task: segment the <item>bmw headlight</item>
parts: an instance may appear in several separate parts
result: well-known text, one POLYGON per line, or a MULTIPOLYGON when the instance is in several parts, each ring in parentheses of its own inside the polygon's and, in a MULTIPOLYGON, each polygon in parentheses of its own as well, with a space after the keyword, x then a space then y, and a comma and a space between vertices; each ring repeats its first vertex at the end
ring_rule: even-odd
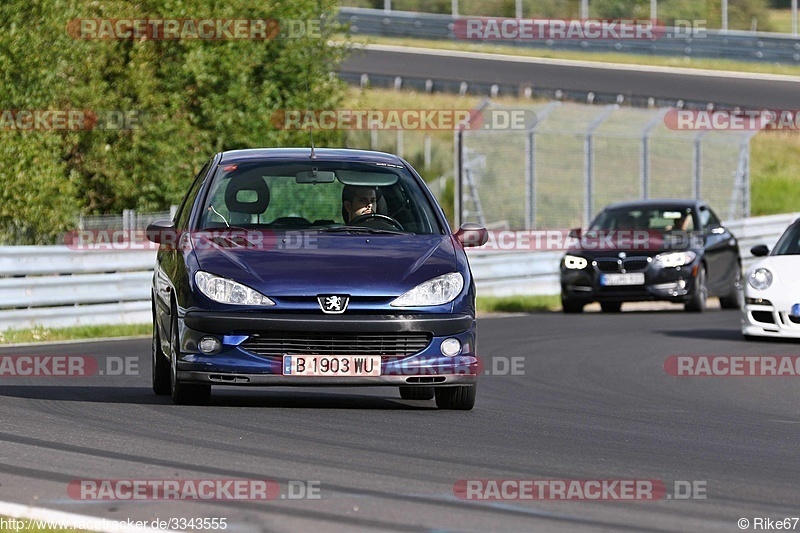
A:
POLYGON ((588 262, 585 258, 577 256, 571 255, 565 255, 563 259, 564 266, 568 269, 573 269, 578 270, 586 268, 588 266, 588 262))
POLYGON ((395 299, 390 305, 396 307, 412 307, 441 305, 450 302, 455 299, 462 290, 464 286, 464 279, 460 273, 454 272, 434 278, 419 285, 395 299))
POLYGON ((237 305, 257 305, 274 306, 275 304, 272 300, 255 290, 237 282, 202 271, 195 272, 195 282, 199 290, 206 296, 212 300, 221 303, 237 305))
POLYGON ((657 255, 655 258, 656 264, 663 268, 672 268, 687 265, 692 263, 696 257, 695 252, 674 252, 672 253, 668 253, 657 255))
POLYGON ((773 278, 771 271, 765 268, 758 268, 753 270, 748 277, 748 284, 753 288, 757 290, 765 290, 771 285, 773 278))

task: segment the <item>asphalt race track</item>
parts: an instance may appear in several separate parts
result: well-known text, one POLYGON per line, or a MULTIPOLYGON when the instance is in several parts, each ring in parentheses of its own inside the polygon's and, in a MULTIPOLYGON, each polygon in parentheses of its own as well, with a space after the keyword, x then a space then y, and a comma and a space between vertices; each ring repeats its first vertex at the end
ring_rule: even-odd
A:
POLYGON ((480 319, 480 350, 489 373, 481 378, 477 404, 472 412, 437 411, 431 402, 401 400, 395 389, 214 389, 211 407, 175 406, 168 398, 154 396, 149 387, 149 339, 4 348, 0 355, 91 356, 102 369, 120 372, 118 361, 127 360, 129 375, 76 377, 1 377, 2 424, 0 428, 0 500, 119 520, 224 517, 233 532, 288 531, 738 531, 737 519, 797 517, 800 497, 798 446, 800 431, 800 388, 796 377, 672 377, 664 371, 665 358, 674 355, 797 355, 800 345, 790 342, 745 342, 739 337, 739 311, 712 310, 700 316, 679 311, 599 313, 569 316, 554 313, 480 319), (272 480, 282 494, 269 501, 137 501, 82 499, 67 491, 71 480, 197 480, 219 478, 272 480), (480 501, 457 498, 453 492, 458 480, 657 480, 673 498, 638 501, 598 500, 480 501), (680 487, 695 486, 697 499, 679 499, 675 481, 680 487), (293 495, 308 487, 320 498, 289 500, 290 482, 293 495))
POLYGON ((686 100, 760 109, 795 109, 800 103, 800 81, 788 81, 788 77, 770 77, 756 74, 733 78, 722 75, 702 75, 661 71, 635 70, 637 66, 632 65, 620 70, 599 64, 592 66, 571 64, 551 64, 518 58, 513 61, 500 58, 486 59, 466 55, 459 57, 457 53, 437 50, 434 54, 410 51, 395 51, 394 47, 376 46, 372 49, 355 51, 340 68, 341 73, 383 75, 477 83, 500 84, 542 88, 617 94, 631 96, 686 100))

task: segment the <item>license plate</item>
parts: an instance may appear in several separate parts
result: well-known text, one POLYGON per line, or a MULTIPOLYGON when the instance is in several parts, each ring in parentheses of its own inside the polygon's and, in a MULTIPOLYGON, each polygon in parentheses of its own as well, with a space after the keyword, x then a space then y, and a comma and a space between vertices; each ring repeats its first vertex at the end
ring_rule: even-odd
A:
POLYGON ((621 273, 619 274, 603 274, 600 278, 600 284, 604 286, 616 286, 639 285, 643 285, 645 282, 645 277, 643 273, 621 273))
POLYGON ((305 376, 340 377, 375 376, 381 376, 381 356, 333 356, 311 355, 307 356, 285 355, 283 359, 283 375, 305 376))

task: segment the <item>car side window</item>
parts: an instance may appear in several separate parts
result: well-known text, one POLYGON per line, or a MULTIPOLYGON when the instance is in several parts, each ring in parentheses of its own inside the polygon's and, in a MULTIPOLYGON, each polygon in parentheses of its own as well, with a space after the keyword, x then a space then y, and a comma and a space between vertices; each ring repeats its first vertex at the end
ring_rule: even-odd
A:
POLYGON ((193 183, 188 192, 176 214, 175 219, 176 228, 181 229, 186 229, 188 226, 190 215, 198 193, 211 162, 210 160, 204 166, 195 178, 193 183))
POLYGON ((710 208, 706 207, 706 208, 700 210, 700 218, 702 226, 704 230, 711 228, 718 227, 722 225, 720 220, 710 208))

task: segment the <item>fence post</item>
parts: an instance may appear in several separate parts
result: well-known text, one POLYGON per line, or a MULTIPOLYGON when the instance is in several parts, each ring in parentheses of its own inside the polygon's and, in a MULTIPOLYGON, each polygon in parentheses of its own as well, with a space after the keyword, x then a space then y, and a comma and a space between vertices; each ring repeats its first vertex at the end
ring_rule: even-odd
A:
POLYGON ((584 226, 588 226, 593 214, 593 192, 594 170, 593 165, 594 151, 593 140, 594 132, 613 111, 619 108, 619 105, 614 104, 606 107, 590 124, 587 128, 584 143, 584 211, 583 216, 584 222, 584 226))
POLYGON ((643 199, 648 199, 650 195, 651 169, 650 146, 650 136, 654 128, 661 122, 670 108, 663 108, 644 126, 642 133, 642 150, 641 173, 642 178, 641 189, 641 194, 643 199))
POLYGON ((525 222, 524 220, 525 229, 533 229, 535 226, 535 212, 536 208, 535 185, 535 133, 532 128, 528 133, 525 140, 525 222))
POLYGON ((693 187, 692 196, 696 199, 701 199, 702 193, 702 138, 708 132, 702 131, 695 136, 693 147, 693 187))

